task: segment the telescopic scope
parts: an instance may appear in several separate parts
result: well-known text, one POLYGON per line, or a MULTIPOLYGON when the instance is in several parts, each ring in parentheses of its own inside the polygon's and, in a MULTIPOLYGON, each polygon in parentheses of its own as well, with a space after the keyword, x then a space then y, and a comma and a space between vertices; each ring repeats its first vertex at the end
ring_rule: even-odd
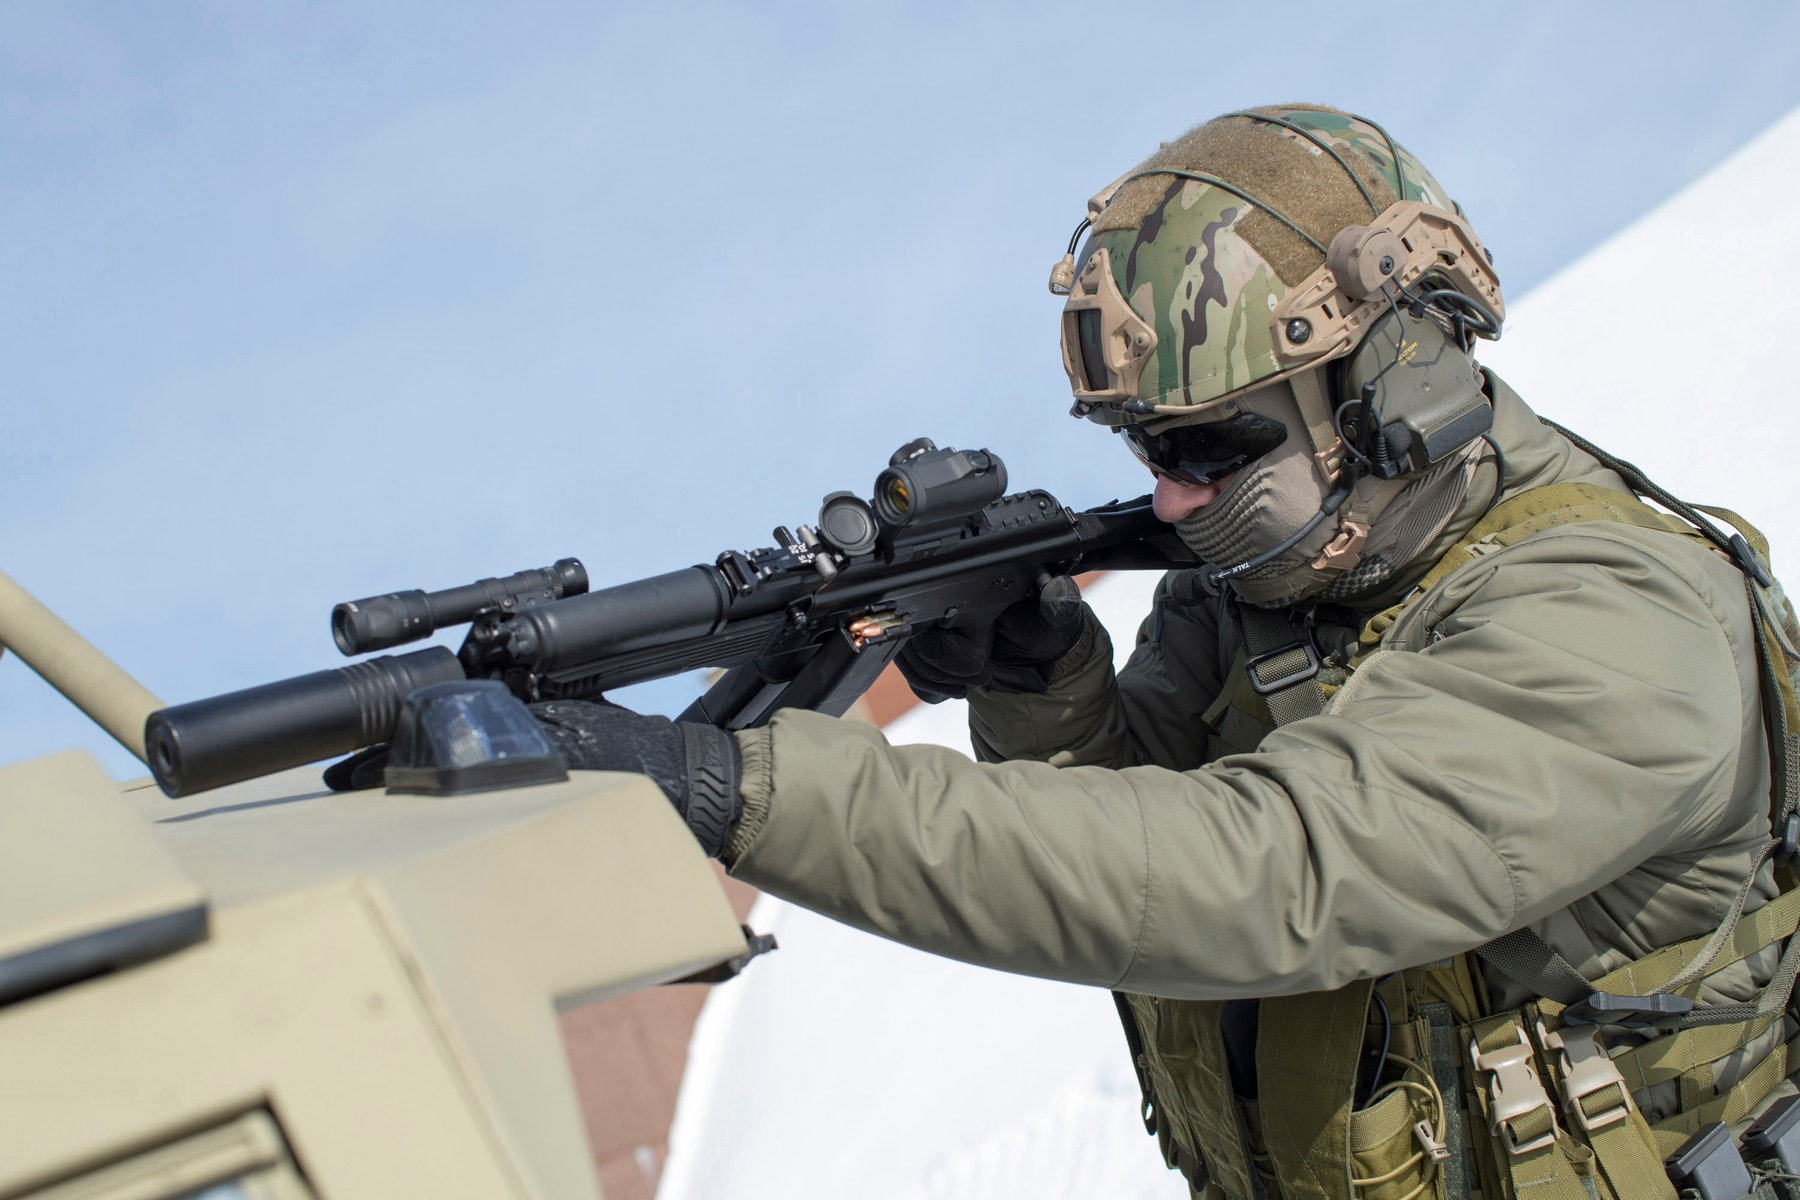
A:
POLYGON ((345 656, 388 648, 428 637, 439 629, 469 622, 478 611, 494 607, 507 612, 587 592, 588 578, 582 564, 575 558, 564 558, 547 567, 522 571, 503 578, 486 578, 470 584, 429 593, 422 590, 403 591, 337 604, 332 611, 331 622, 334 641, 345 656))

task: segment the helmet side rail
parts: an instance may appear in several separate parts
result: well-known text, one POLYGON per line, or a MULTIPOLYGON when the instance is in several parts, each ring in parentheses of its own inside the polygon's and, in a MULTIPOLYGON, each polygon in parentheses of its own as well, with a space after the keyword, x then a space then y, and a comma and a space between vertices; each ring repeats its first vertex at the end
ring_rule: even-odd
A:
POLYGON ((576 560, 437 593, 403 592, 337 606, 333 633, 345 654, 371 647, 359 630, 381 629, 379 646, 392 646, 466 620, 470 628, 458 653, 439 647, 377 658, 154 711, 143 727, 148 764, 165 794, 183 796, 373 746, 392 737, 405 698, 421 686, 467 679, 498 680, 523 701, 597 697, 613 688, 708 666, 726 671, 681 717, 733 730, 760 725, 780 708, 803 708, 840 716, 863 694, 913 633, 938 624, 982 623, 1058 576, 1078 571, 1193 567, 1193 556, 1152 512, 1148 496, 1075 512, 1041 489, 1007 494, 1005 466, 991 451, 957 451, 918 438, 895 453, 867 502, 845 491, 826 496, 817 525, 775 529, 776 547, 720 554, 715 561, 590 592, 576 560))

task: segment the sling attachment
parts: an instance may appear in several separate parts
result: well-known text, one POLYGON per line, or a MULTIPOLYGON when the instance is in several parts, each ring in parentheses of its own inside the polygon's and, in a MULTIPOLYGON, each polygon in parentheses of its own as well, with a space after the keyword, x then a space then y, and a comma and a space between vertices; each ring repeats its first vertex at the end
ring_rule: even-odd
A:
POLYGON ((1305 615, 1289 610, 1276 610, 1246 606, 1228 593, 1226 597, 1226 606, 1239 631, 1245 655, 1244 665, 1252 690, 1265 698, 1314 679, 1321 669, 1322 661, 1310 622, 1305 615))
POLYGON ((1320 714, 1325 706, 1325 694, 1317 680, 1324 663, 1313 631, 1311 613, 1259 608, 1242 604, 1228 589, 1224 594, 1225 606, 1237 629, 1244 653, 1244 676, 1252 690, 1267 703, 1269 720, 1277 727, 1320 714))
POLYGON ((1764 589, 1772 587, 1774 580, 1741 533, 1734 532, 1728 537, 1733 555, 1741 569, 1764 589))
POLYGON ((1517 1028, 1518 1042, 1484 1053, 1478 1041, 1471 1041, 1470 1053, 1478 1077, 1487 1076, 1489 1129, 1503 1144, 1508 1154, 1515 1157, 1551 1147, 1555 1144, 1560 1132, 1556 1122, 1552 1102, 1537 1076, 1533 1063, 1533 1048, 1523 1028, 1517 1028))
POLYGON ((1593 1026, 1597 1025, 1636 1030, 1673 1030, 1695 1007, 1695 1001, 1688 996, 1670 993, 1659 993, 1639 996, 1593 991, 1584 999, 1566 1008, 1561 1016, 1564 1024, 1574 1026, 1593 1026))
POLYGON ((1786 816, 1780 847, 1775 856, 1775 862, 1779 865, 1785 865, 1791 862, 1800 851, 1800 811, 1790 811, 1786 816))
POLYGON ((1246 658, 1246 667, 1252 688, 1257 694, 1266 697, 1313 679, 1321 670, 1321 658, 1310 630, 1300 626, 1293 640, 1246 658))

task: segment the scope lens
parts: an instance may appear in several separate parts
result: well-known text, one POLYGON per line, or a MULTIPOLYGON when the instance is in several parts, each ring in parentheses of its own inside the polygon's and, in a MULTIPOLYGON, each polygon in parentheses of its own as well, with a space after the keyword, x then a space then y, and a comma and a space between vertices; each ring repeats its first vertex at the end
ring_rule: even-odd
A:
POLYGON ((883 485, 882 494, 890 511, 898 517, 910 515, 912 504, 910 490, 905 479, 897 474, 890 473, 886 478, 883 485))

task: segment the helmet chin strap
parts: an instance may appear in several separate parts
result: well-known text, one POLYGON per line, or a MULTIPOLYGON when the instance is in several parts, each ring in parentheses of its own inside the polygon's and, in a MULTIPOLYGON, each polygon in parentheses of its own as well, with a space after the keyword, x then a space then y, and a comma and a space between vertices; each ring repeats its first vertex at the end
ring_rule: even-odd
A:
POLYGON ((1322 502, 1318 511, 1295 532, 1274 547, 1245 561, 1230 567, 1209 571, 1206 577, 1209 585, 1215 589, 1224 583, 1276 560, 1295 546, 1327 518, 1335 514, 1349 496, 1355 481, 1353 472, 1347 468, 1338 483, 1322 502))

